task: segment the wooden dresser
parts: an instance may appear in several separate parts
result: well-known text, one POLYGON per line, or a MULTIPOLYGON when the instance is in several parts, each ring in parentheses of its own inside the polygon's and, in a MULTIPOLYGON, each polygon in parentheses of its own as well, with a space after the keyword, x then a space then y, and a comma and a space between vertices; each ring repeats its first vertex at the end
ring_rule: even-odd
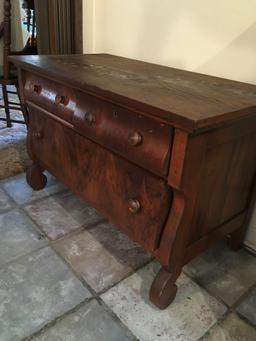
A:
POLYGON ((162 265, 150 289, 150 300, 161 309, 168 306, 175 297, 177 289, 175 283, 184 265, 219 239, 227 238, 229 244, 235 251, 242 245, 256 193, 255 189, 256 159, 256 86, 103 54, 78 56, 26 56, 9 58, 18 68, 22 103, 28 111, 29 123, 27 146, 33 165, 27 170, 27 182, 36 190, 42 189, 47 181, 43 171, 48 170, 73 191, 93 206, 131 238, 152 254, 162 265))

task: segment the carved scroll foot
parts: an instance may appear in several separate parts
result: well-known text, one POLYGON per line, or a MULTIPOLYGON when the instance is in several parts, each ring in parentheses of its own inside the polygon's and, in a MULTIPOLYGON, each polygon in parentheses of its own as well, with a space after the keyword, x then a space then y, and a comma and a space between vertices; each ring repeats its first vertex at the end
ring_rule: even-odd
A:
POLYGON ((177 291, 177 287, 175 283, 177 276, 175 276, 171 273, 162 268, 158 273, 152 284, 150 291, 150 298, 151 302, 159 308, 164 309, 170 305, 174 299, 176 295, 177 291))
POLYGON ((43 189, 46 185, 47 181, 47 177, 43 174, 43 169, 37 164, 32 164, 32 165, 28 167, 26 174, 26 179, 28 184, 35 190, 39 190, 43 189))

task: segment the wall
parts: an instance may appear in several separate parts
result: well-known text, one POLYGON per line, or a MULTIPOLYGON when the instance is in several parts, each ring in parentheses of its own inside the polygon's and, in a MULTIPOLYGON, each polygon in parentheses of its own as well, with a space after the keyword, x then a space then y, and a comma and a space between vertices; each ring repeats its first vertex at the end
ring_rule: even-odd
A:
MULTIPOLYGON (((256 83, 256 0, 217 0, 213 1, 197 0, 190 1, 184 0, 84 0, 84 52, 105 52, 170 66, 252 83, 256 83)), ((255 228, 250 228, 249 243, 256 245, 256 213, 252 223, 255 228)))

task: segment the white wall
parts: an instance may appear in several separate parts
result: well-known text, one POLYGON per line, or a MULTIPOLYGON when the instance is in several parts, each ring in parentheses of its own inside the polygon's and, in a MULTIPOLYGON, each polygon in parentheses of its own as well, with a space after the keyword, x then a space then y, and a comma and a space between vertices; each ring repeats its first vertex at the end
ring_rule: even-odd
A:
MULTIPOLYGON (((211 1, 199 0, 84 0, 84 52, 94 53, 105 52, 170 66, 248 82, 256 83, 256 0, 217 0, 211 1)), ((249 237, 250 246, 256 244, 256 215, 252 222, 249 237)))
POLYGON ((256 83, 256 0, 217 0, 213 1, 197 0, 190 1, 185 0, 84 0, 84 46, 85 52, 109 52, 115 54, 176 67, 256 83))

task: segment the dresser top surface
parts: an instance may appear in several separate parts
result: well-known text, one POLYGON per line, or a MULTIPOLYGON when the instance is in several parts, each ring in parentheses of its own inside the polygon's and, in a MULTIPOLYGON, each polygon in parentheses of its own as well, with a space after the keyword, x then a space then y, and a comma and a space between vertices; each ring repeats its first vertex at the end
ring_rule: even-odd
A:
POLYGON ((134 108, 139 111, 146 112, 162 121, 190 130, 205 128, 227 121, 252 115, 256 115, 256 86, 254 85, 205 75, 130 59, 104 54, 52 56, 14 56, 9 59, 23 69, 31 71, 65 83, 72 86, 126 106, 134 108))

